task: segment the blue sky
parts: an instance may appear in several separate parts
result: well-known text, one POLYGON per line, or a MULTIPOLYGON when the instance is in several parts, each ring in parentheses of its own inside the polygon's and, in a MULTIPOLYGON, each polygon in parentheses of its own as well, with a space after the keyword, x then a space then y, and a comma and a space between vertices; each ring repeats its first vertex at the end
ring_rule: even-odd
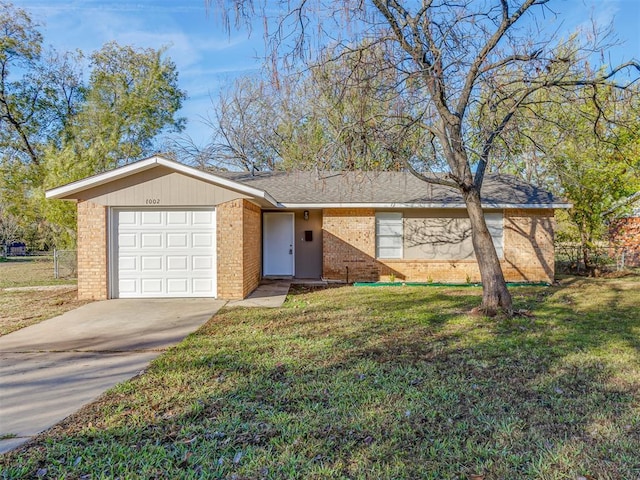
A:
MULTIPOLYGON (((262 32, 257 28, 250 37, 246 31, 233 32, 228 36, 215 12, 207 12, 204 0, 13 0, 14 4, 29 11, 34 19, 43 25, 41 30, 47 44, 59 51, 81 50, 87 54, 98 49, 106 42, 115 40, 122 44, 158 48, 168 44, 168 54, 177 65, 181 87, 190 95, 180 114, 188 119, 186 132, 198 144, 204 144, 208 137, 208 128, 200 121, 211 114, 211 98, 216 99, 221 88, 237 76, 258 72, 260 67, 259 57, 263 51, 262 32)), ((572 30, 579 25, 588 23, 591 16, 604 25, 612 20, 615 34, 624 45, 615 49, 611 55, 613 63, 632 58, 640 59, 640 0, 552 0, 550 7, 561 14, 559 18, 547 17, 545 21, 555 24, 563 31, 572 30)))

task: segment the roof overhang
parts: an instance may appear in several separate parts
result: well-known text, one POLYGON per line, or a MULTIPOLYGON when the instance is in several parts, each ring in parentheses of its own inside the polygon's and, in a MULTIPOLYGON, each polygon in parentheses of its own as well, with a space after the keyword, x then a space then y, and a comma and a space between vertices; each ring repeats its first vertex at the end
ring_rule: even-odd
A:
MULTIPOLYGON (((404 209, 463 209, 467 206, 463 203, 281 203, 280 206, 289 209, 309 209, 332 208, 351 208, 404 209)), ((572 207, 572 204, 568 203, 534 204, 519 204, 489 203, 482 203, 482 208, 489 209, 567 209, 572 207)))
POLYGON ((160 166, 165 167, 176 172, 243 194, 250 196, 263 201, 270 206, 279 207, 278 202, 265 191, 223 178, 210 173, 169 160, 159 156, 155 156, 77 181, 45 191, 46 198, 71 200, 77 198, 77 194, 86 190, 93 188, 160 166))

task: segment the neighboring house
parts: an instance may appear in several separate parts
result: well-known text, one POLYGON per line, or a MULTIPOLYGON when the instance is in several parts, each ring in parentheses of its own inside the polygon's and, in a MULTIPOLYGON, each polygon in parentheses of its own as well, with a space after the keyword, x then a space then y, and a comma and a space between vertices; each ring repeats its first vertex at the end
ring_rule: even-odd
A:
POLYGON ((615 247, 618 256, 624 255, 624 265, 630 267, 640 267, 640 206, 637 206, 629 215, 614 221, 610 226, 609 233, 610 244, 615 247))
MULTIPOLYGON (((239 173, 207 173, 157 156, 50 190, 46 197, 78 201, 78 295, 85 300, 125 297, 215 297, 230 299, 244 298, 256 288, 263 277, 298 277, 350 282, 389 280, 425 282, 478 282, 480 278, 471 243, 469 223, 461 196, 450 188, 424 183, 408 173, 380 172, 323 173, 305 172, 259 174, 239 173)), ((554 209, 569 206, 552 195, 508 176, 487 177, 482 191, 486 217, 507 281, 522 282, 552 282, 554 275, 554 209)))

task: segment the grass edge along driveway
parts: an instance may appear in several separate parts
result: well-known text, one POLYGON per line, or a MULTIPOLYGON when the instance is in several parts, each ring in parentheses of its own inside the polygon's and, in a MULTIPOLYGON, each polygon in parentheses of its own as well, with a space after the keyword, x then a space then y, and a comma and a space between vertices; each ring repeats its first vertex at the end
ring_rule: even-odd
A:
POLYGON ((120 385, 46 434, 28 448, 5 456, 0 462, 1 478, 290 478, 428 478, 466 479, 477 473, 487 479, 621 479, 640 478, 640 277, 612 280, 570 279, 561 287, 530 287, 513 289, 516 307, 524 314, 512 319, 489 319, 465 314, 479 301, 479 288, 340 288, 292 294, 281 309, 226 309, 180 344, 153 362, 147 373, 120 385))

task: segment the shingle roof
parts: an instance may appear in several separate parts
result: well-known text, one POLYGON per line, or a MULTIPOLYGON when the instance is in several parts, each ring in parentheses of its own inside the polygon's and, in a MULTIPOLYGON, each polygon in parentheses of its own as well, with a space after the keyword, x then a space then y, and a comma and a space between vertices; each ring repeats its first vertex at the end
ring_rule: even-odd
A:
MULTIPOLYGON (((293 172, 259 172, 253 175, 246 172, 217 172, 213 174, 265 191, 284 206, 293 205, 297 206, 304 205, 312 206, 318 204, 394 204, 399 206, 454 207, 464 206, 460 192, 452 188, 435 184, 428 184, 407 172, 327 172, 318 174, 310 171, 295 171, 293 172)), ((512 176, 504 175, 486 175, 482 190, 483 206, 488 207, 518 207, 559 208, 568 206, 565 202, 546 191, 528 184, 512 176)))

